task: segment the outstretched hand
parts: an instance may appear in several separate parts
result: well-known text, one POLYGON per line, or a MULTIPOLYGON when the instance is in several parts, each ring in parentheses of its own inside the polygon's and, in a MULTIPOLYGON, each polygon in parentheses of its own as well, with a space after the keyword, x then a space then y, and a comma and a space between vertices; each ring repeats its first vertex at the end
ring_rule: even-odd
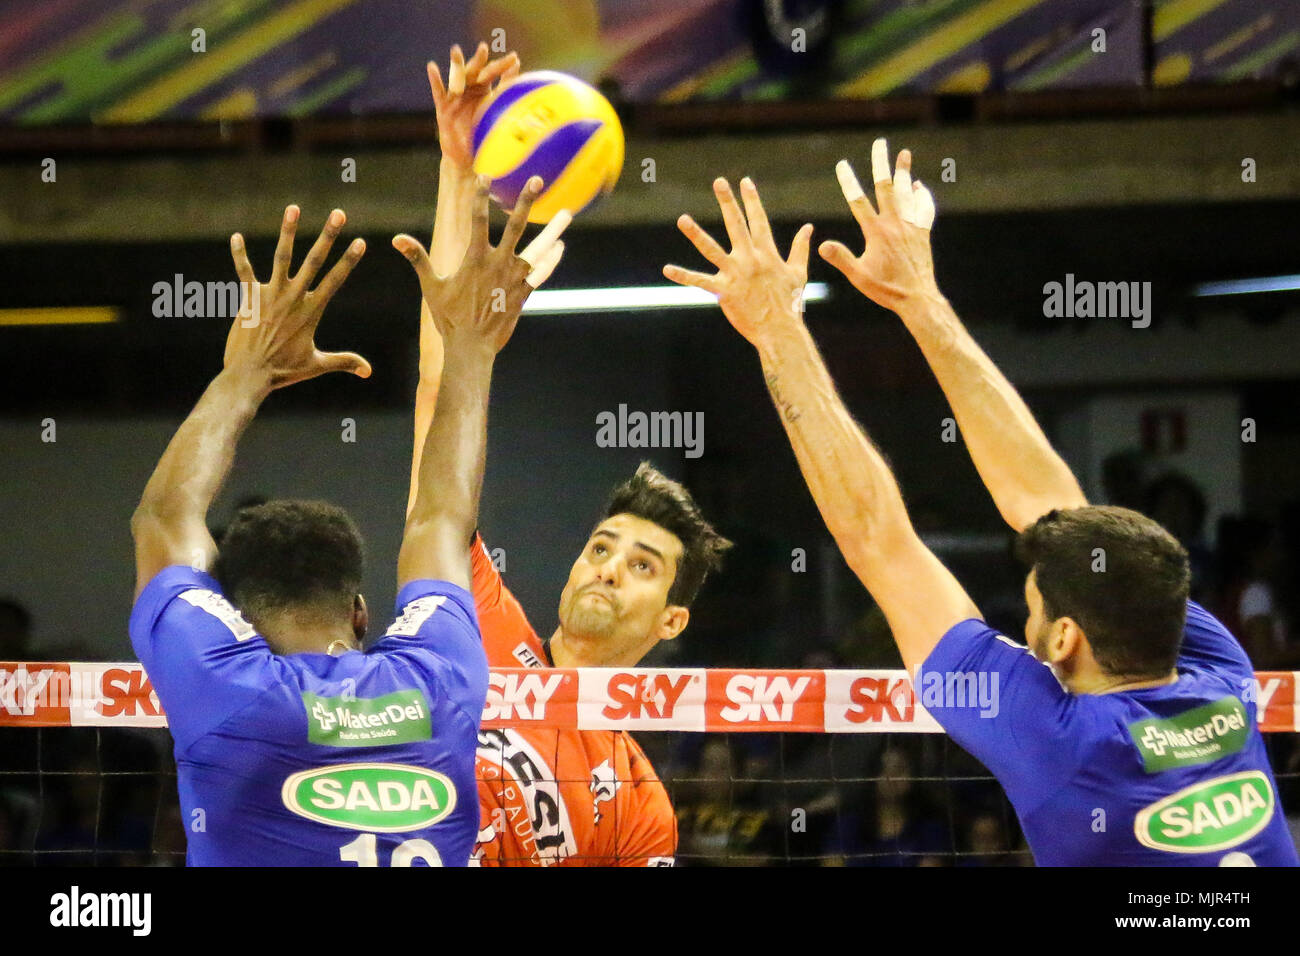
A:
POLYGON ((876 139, 872 147, 872 167, 877 210, 866 196, 846 159, 837 164, 836 173, 843 193, 866 241, 865 251, 856 257, 842 243, 830 241, 820 244, 819 254, 830 264, 843 273, 858 290, 881 306, 895 311, 916 296, 938 296, 930 242, 930 230, 935 217, 935 205, 932 195, 922 183, 911 179, 911 153, 905 149, 899 153, 895 172, 891 175, 886 140, 876 139))
POLYGON ((425 247, 406 233, 394 237, 391 244, 409 260, 420 282, 422 293, 436 328, 449 350, 457 344, 486 344, 494 354, 507 344, 528 295, 546 279, 562 257, 564 242, 558 238, 572 218, 565 212, 558 214, 519 255, 514 251, 526 227, 529 211, 542 189, 542 179, 536 175, 527 182, 496 246, 490 245, 488 223, 490 178, 483 176, 478 179, 469 247, 456 273, 444 277, 436 274, 425 247))
POLYGON ((713 185, 732 249, 729 254, 690 215, 682 215, 676 224, 701 254, 719 270, 713 276, 674 265, 664 265, 663 274, 677 284, 699 288, 716 295, 726 318, 750 342, 759 347, 766 335, 801 315, 803 290, 806 284, 809 247, 813 226, 807 223, 794 236, 789 255, 783 258, 777 248, 755 185, 747 178, 740 180, 745 210, 743 214, 726 179, 718 178, 713 185))
POLYGON ((269 282, 259 283, 249 260, 243 238, 238 232, 231 237, 231 253, 242 286, 241 307, 226 341, 224 368, 266 376, 270 389, 278 388, 334 371, 349 372, 365 379, 371 375, 371 364, 354 352, 323 352, 315 347, 314 335, 326 306, 365 252, 364 239, 356 239, 313 291, 309 287, 327 259, 331 246, 347 220, 343 210, 334 210, 297 274, 289 277, 296 228, 300 213, 296 204, 286 208, 269 282))
POLYGON ((514 51, 490 61, 487 43, 480 43, 473 57, 466 63, 459 44, 452 47, 447 81, 445 86, 438 65, 429 60, 427 71, 437 116, 440 148, 465 173, 471 172, 473 159, 473 130, 478 112, 494 91, 494 84, 507 82, 520 72, 520 60, 514 51))

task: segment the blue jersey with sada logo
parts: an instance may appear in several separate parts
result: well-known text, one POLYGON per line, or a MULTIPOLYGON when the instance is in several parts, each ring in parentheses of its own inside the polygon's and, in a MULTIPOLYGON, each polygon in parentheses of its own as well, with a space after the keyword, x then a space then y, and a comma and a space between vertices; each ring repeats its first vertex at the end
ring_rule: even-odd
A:
POLYGON ((918 699, 954 740, 987 766, 1006 790, 1038 865, 1225 865, 1294 866, 1299 864, 1257 723, 1254 670, 1238 643, 1216 618, 1190 601, 1175 683, 1157 687, 1097 695, 1068 693, 1028 649, 974 619, 952 626, 926 660, 916 680, 918 699), (976 684, 980 694, 953 693, 976 684))
POLYGON ((480 823, 473 756, 489 674, 471 594, 446 581, 418 580, 405 585, 397 597, 398 619, 366 653, 277 655, 222 595, 218 582, 208 574, 179 566, 162 570, 143 590, 130 617, 130 638, 168 717, 175 745, 180 801, 187 833, 189 865, 375 866, 466 865, 480 823))

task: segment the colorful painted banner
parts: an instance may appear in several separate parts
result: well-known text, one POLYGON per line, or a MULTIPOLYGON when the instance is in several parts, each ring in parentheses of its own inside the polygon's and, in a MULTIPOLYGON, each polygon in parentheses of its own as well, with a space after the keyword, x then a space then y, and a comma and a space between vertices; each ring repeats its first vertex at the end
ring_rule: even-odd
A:
MULTIPOLYGON (((904 670, 775 670, 603 668, 514 668, 492 670, 483 718, 483 727, 528 726, 591 730, 664 730, 694 732, 943 733, 942 728, 925 710, 904 670)), ((0 726, 60 727, 69 726, 164 727, 167 720, 140 663, 0 663, 0 726)), ((1297 672, 1259 672, 1256 676, 1257 718, 1261 732, 1298 732, 1297 672)), ((981 705, 972 688, 970 706, 981 705)))
POLYGON ((1283 71, 1300 72, 1300 4, 1290 0, 1155 0, 1151 26, 1154 55, 1152 82, 1158 86, 1211 82, 1225 83, 1279 78, 1283 71))
POLYGON ((1300 42, 1300 4, 1263 0, 251 0, 223 3, 206 0, 0 0, 0 122, 31 124, 98 122, 105 123, 428 112, 432 108, 423 65, 431 57, 445 65, 451 43, 470 49, 483 39, 498 52, 516 49, 527 69, 556 69, 575 74, 630 102, 871 98, 893 95, 1117 87, 1273 77, 1294 61, 1300 42), (1147 76, 1144 51, 1149 40, 1155 52, 1153 76, 1147 76))

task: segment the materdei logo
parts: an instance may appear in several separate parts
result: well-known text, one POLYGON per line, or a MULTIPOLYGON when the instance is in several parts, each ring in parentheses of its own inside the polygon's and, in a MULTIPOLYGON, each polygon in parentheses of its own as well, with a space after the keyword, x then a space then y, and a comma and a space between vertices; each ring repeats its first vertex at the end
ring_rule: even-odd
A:
MULTIPOLYGON (((494 672, 490 673, 487 697, 483 714, 483 721, 548 721, 548 705, 567 703, 567 715, 572 716, 573 694, 563 692, 566 685, 571 688, 573 683, 572 672, 562 670, 530 671, 494 672)), ((551 719, 566 716, 554 712, 557 708, 551 705, 551 719)))
POLYGON ((741 724, 780 727, 787 730, 818 729, 822 726, 822 708, 825 692, 825 677, 820 673, 779 673, 714 671, 709 674, 710 685, 708 721, 710 728, 741 724))

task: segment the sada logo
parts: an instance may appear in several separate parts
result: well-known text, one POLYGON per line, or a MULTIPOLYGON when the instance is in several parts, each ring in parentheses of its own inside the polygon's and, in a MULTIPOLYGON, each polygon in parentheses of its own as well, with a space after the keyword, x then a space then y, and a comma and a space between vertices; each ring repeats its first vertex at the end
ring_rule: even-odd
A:
POLYGON ((1226 849, 1243 843, 1261 831, 1271 820, 1275 806, 1273 790, 1266 775, 1262 771, 1254 770, 1224 776, 1185 788, 1143 809, 1135 819, 1135 835, 1143 845, 1154 849, 1178 853, 1204 853, 1226 849))
POLYGON ((282 801, 291 812, 317 822, 348 829, 376 832, 403 832, 425 828, 438 822, 451 813, 456 804, 456 791, 450 779, 441 773, 409 765, 378 763, 356 763, 330 766, 296 773, 287 778, 282 787, 282 801))

